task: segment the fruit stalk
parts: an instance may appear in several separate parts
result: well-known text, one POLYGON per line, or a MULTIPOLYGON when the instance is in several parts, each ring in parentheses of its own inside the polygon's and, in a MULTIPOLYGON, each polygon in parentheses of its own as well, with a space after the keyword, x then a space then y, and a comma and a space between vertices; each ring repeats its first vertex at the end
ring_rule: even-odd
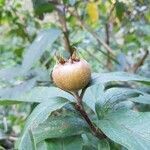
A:
POLYGON ((77 101, 76 106, 75 104, 75 108, 81 115, 87 123, 89 126, 94 136, 95 136, 99 139, 101 140, 102 139, 106 138, 107 136, 97 127, 93 124, 85 110, 82 103, 82 99, 80 95, 79 97, 79 95, 77 92, 73 94, 77 101))

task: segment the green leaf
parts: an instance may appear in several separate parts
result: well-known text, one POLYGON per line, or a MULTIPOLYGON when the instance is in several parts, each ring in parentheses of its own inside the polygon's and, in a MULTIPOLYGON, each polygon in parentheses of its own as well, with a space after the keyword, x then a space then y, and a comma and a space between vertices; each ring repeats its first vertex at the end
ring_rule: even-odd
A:
POLYGON ((3 131, 5 130, 0 129, 0 141, 3 140, 7 139, 8 138, 5 132, 3 131))
POLYGON ((31 146, 29 147, 33 147, 30 149, 35 150, 36 150, 36 144, 34 139, 33 134, 31 130, 30 128, 29 131, 28 130, 31 142, 31 146))
POLYGON ((120 21, 122 20, 124 13, 127 9, 126 5, 124 4, 126 3, 120 2, 117 1, 115 5, 116 9, 116 15, 120 21))
POLYGON ((101 140, 98 144, 98 150, 110 150, 110 146, 107 140, 101 140))
MULTIPOLYGON (((122 102, 126 100, 130 100, 130 98, 138 97, 142 94, 145 94, 143 93, 142 92, 135 89, 123 88, 112 88, 108 90, 105 93, 105 90, 103 94, 100 98, 100 101, 95 104, 95 109, 99 119, 104 117, 104 116, 108 111, 110 109, 122 108, 126 105, 123 103, 122 102), (116 106, 117 105, 119 106, 116 106)), ((130 105, 130 102, 129 103, 130 105)))
POLYGON ((5 4, 5 0, 0 0, 0 7, 4 6, 5 4))
POLYGON ((104 119, 98 121, 97 124, 98 126, 108 137, 109 138, 115 142, 120 144, 130 150, 149 150, 150 144, 150 113, 148 112, 144 113, 132 111, 117 111, 112 113, 110 113, 106 115, 104 119))
POLYGON ((150 95, 143 92, 139 90, 127 88, 111 88, 106 91, 104 91, 104 86, 101 85, 101 84, 97 84, 99 85, 96 85, 89 87, 85 93, 84 97, 83 98, 84 102, 97 114, 98 118, 102 118, 108 111, 110 109, 118 108, 115 106, 118 105, 119 108, 127 106, 128 108, 132 108, 133 104, 132 102, 136 102, 141 103, 150 104, 150 95), (128 100, 130 101, 127 103, 122 103, 121 105, 121 102, 125 101, 128 100), (117 104, 119 104, 120 102, 120 105, 117 104))
MULTIPOLYGON (((7 94, 7 96, 1 98, 0 100, 0 104, 11 104, 23 102, 30 103, 36 102, 39 103, 47 101, 50 101, 52 98, 57 97, 62 97, 66 98, 70 100, 73 100, 74 99, 73 96, 72 96, 68 93, 58 88, 52 87, 36 87, 32 89, 31 89, 29 93, 29 91, 18 96, 19 95, 15 95, 17 94, 15 89, 11 89, 15 92, 9 92, 14 95, 10 95, 9 97, 9 94, 7 90, 6 89, 5 94, 7 94)), ((17 90, 17 92, 20 92, 20 90, 17 90)), ((1 96, 1 91, 0 94, 1 96)))
POLYGON ((41 57, 44 52, 45 52, 46 48, 50 47, 53 43, 58 37, 61 33, 62 32, 58 29, 48 29, 40 32, 39 33, 37 37, 34 41, 29 47, 24 56, 22 64, 22 72, 27 72, 41 57))
POLYGON ((82 134, 82 136, 84 143, 83 150, 100 150, 98 149, 103 150, 109 150, 110 149, 108 141, 105 139, 100 140, 90 133, 85 133, 87 134, 82 134))
POLYGON ((36 15, 43 15, 43 13, 49 13, 53 11, 54 10, 54 6, 51 4, 46 0, 32 0, 33 5, 34 9, 36 15))
POLYGON ((149 24, 137 23, 136 26, 138 30, 137 31, 138 34, 140 35, 144 34, 145 36, 149 36, 150 34, 150 25, 149 24))
POLYGON ((104 92, 104 86, 100 84, 97 84, 99 85, 95 85, 90 87, 89 86, 85 93, 83 97, 83 100, 87 105, 88 106, 94 111, 95 111, 95 104, 98 100, 100 104, 101 103, 100 98, 101 97, 103 96, 104 92))
POLYGON ((150 104, 150 94, 145 93, 139 90, 126 88, 112 88, 108 90, 107 90, 104 95, 105 102, 105 106, 108 105, 112 106, 113 105, 122 101, 128 100, 131 101, 139 103, 148 104, 150 104))
POLYGON ((134 102, 127 100, 128 101, 124 101, 119 103, 114 106, 112 110, 114 111, 115 110, 129 110, 134 109, 135 105, 134 102))
POLYGON ((41 124, 36 128, 33 128, 32 132, 36 143, 38 143, 46 139, 55 138, 62 138, 75 135, 79 135, 87 131, 88 131, 88 127, 84 120, 76 116, 56 116, 54 117, 49 117, 46 121, 41 124))
POLYGON ((76 0, 69 0, 69 3, 72 7, 76 2, 76 0))
POLYGON ((82 144, 83 142, 81 136, 71 136, 73 137, 68 137, 60 139, 53 139, 47 140, 42 142, 37 145, 37 150, 82 150, 82 144))
POLYGON ((90 145, 83 145, 83 146, 82 150, 97 150, 97 149, 90 145))
POLYGON ((44 102, 40 104, 36 107, 28 118, 25 125, 23 133, 19 141, 19 142, 18 146, 19 150, 27 150, 27 149, 31 150, 33 149, 31 140, 30 136, 29 131, 32 130, 33 126, 34 128, 36 127, 41 123, 45 121, 51 113, 52 112, 63 107, 64 105, 68 103, 68 100, 63 98, 52 98, 54 99, 49 99, 49 101, 48 102, 44 102))
POLYGON ((73 99, 73 96, 72 96, 68 93, 58 88, 54 87, 36 87, 29 92, 21 96, 20 98, 22 101, 26 101, 39 102, 49 101, 51 99, 55 97, 63 97, 68 99, 71 100, 73 99))
POLYGON ((38 143, 36 147, 37 147, 37 150, 48 150, 48 142, 44 141, 43 141, 39 143, 38 143))
POLYGON ((148 78, 143 77, 141 76, 128 73, 124 72, 110 72, 112 73, 108 73, 96 74, 96 72, 92 78, 90 85, 97 84, 105 84, 111 82, 128 82, 130 81, 139 82, 150 85, 150 79, 148 78))
POLYGON ((144 94, 139 96, 139 97, 128 99, 134 102, 146 104, 150 104, 150 94, 148 94, 144 93, 144 94))
POLYGON ((140 90, 125 88, 112 88, 108 90, 105 93, 104 88, 104 86, 100 84, 96 85, 89 87, 85 93, 84 98, 83 96, 83 100, 94 112, 96 111, 98 115, 100 112, 101 116, 105 111, 105 108, 108 107, 108 108, 113 106, 118 103, 122 101, 124 101, 131 98, 137 97, 141 95, 144 95, 144 92, 138 91, 140 90))
POLYGON ((104 93, 104 99, 105 99, 104 103, 105 107, 107 105, 111 105, 111 106, 122 101, 124 101, 131 98, 136 97, 138 97, 143 94, 142 92, 135 89, 125 88, 112 88, 108 90, 104 93))
POLYGON ((31 99, 24 99, 26 98, 21 99, 20 96, 27 92, 29 92, 36 84, 36 78, 33 78, 18 85, 10 88, 4 88, 0 89, 0 104, 3 105, 14 104, 18 103, 22 101, 27 102, 33 102, 29 100, 31 99))
POLYGON ((20 66, 16 67, 3 69, 0 70, 0 78, 4 80, 11 80, 15 77, 19 75, 17 74, 19 74, 21 70, 20 66))

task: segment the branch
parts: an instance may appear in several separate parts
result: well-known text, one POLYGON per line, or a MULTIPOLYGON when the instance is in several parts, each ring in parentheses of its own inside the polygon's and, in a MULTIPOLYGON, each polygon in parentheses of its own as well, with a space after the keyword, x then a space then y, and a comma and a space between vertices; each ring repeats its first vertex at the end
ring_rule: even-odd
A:
POLYGON ((78 103, 75 105, 75 108, 81 115, 87 123, 89 126, 94 136, 95 136, 99 139, 101 140, 102 139, 107 137, 101 130, 94 125, 88 116, 88 115, 84 109, 83 105, 82 104, 82 100, 81 95, 80 97, 78 93, 74 93, 74 97, 75 97, 78 103))
POLYGON ((113 4, 112 5, 110 11, 107 18, 107 22, 109 22, 110 19, 114 10, 116 2, 113 4))
POLYGON ((101 66, 102 69, 104 65, 105 66, 102 61, 99 60, 94 54, 87 50, 85 51, 96 60, 98 61, 101 66))
POLYGON ((105 25, 106 38, 105 41, 109 46, 110 40, 109 27, 109 22, 108 21, 105 25))
POLYGON ((141 67, 144 63, 145 60, 149 54, 149 52, 150 51, 146 50, 145 53, 141 59, 135 64, 134 64, 132 69, 133 73, 136 73, 139 67, 141 67))
MULTIPOLYGON (((105 41, 107 44, 108 46, 110 43, 110 19, 112 15, 113 11, 115 7, 115 4, 113 4, 107 17, 107 20, 105 26, 105 31, 106 37, 105 41)), ((106 65, 109 70, 111 71, 112 67, 111 58, 110 60, 111 54, 108 50, 107 55, 107 65, 106 65)))
MULTIPOLYGON (((106 39, 105 40, 108 45, 109 45, 110 41, 110 37, 109 26, 109 19, 108 21, 105 25, 105 27, 106 39)), ((107 55, 107 64, 106 65, 109 71, 110 70, 111 72, 112 66, 111 59, 110 58, 111 54, 108 50, 107 55)))
MULTIPOLYGON (((98 44, 103 46, 107 51, 108 52, 110 52, 111 56, 109 58, 113 60, 115 63, 119 64, 119 62, 115 59, 115 55, 113 51, 109 46, 107 43, 106 43, 101 39, 99 37, 96 32, 93 31, 80 17, 77 11, 78 10, 70 10, 69 8, 67 9, 69 13, 75 17, 80 23, 80 25, 88 31, 96 40, 98 44)), ((107 55, 107 53, 101 50, 100 51, 105 55, 107 55)))
POLYGON ((62 5, 59 0, 54 0, 56 1, 49 1, 50 4, 51 2, 54 6, 58 14, 59 21, 62 28, 62 29, 64 36, 65 49, 70 53, 70 57, 73 53, 73 50, 70 43, 69 36, 69 32, 67 28, 66 18, 66 14, 65 9, 66 11, 66 7, 63 3, 62 5))
POLYGON ((80 23, 82 27, 84 27, 90 34, 91 32, 91 34, 97 41, 100 45, 101 45, 108 51, 114 55, 113 51, 112 50, 107 43, 106 43, 101 39, 99 37, 96 32, 93 31, 80 17, 77 11, 78 10, 70 11, 68 8, 68 10, 73 16, 77 18, 77 19, 80 23))

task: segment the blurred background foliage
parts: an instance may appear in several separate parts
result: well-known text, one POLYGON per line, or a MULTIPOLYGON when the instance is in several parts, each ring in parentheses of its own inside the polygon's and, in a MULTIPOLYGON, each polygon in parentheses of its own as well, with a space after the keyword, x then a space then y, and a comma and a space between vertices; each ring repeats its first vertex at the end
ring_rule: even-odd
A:
MULTIPOLYGON (((149 53, 150 49, 150 0, 89 0, 63 0, 62 4, 57 4, 57 1, 47 0, 0 0, 0 81, 0 97, 8 98, 18 96, 36 86, 44 86, 51 85, 50 78, 50 72, 55 62, 55 55, 60 53, 63 57, 67 58, 69 54, 66 47, 63 34, 65 23, 67 27, 67 32, 71 45, 76 49, 79 56, 85 58, 91 65, 94 72, 123 71, 140 74, 147 77, 150 77, 150 57, 149 53), (63 17, 66 22, 62 23, 63 17)), ((24 105, 2 106, 0 108, 0 145, 9 149, 12 147, 13 143, 19 135, 24 123, 25 119, 36 104, 22 104, 24 105)))

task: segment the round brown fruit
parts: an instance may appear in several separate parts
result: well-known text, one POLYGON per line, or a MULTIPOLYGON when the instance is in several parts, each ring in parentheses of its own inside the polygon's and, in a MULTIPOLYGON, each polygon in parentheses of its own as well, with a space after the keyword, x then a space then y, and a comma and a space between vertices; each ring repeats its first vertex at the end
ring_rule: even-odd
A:
POLYGON ((69 60, 63 63, 56 64, 53 69, 52 74, 52 76, 53 80, 57 87, 58 87, 66 91, 79 91, 79 90, 84 88, 89 82, 91 78, 91 72, 90 65, 83 59, 79 60, 76 61, 74 60, 69 60))

